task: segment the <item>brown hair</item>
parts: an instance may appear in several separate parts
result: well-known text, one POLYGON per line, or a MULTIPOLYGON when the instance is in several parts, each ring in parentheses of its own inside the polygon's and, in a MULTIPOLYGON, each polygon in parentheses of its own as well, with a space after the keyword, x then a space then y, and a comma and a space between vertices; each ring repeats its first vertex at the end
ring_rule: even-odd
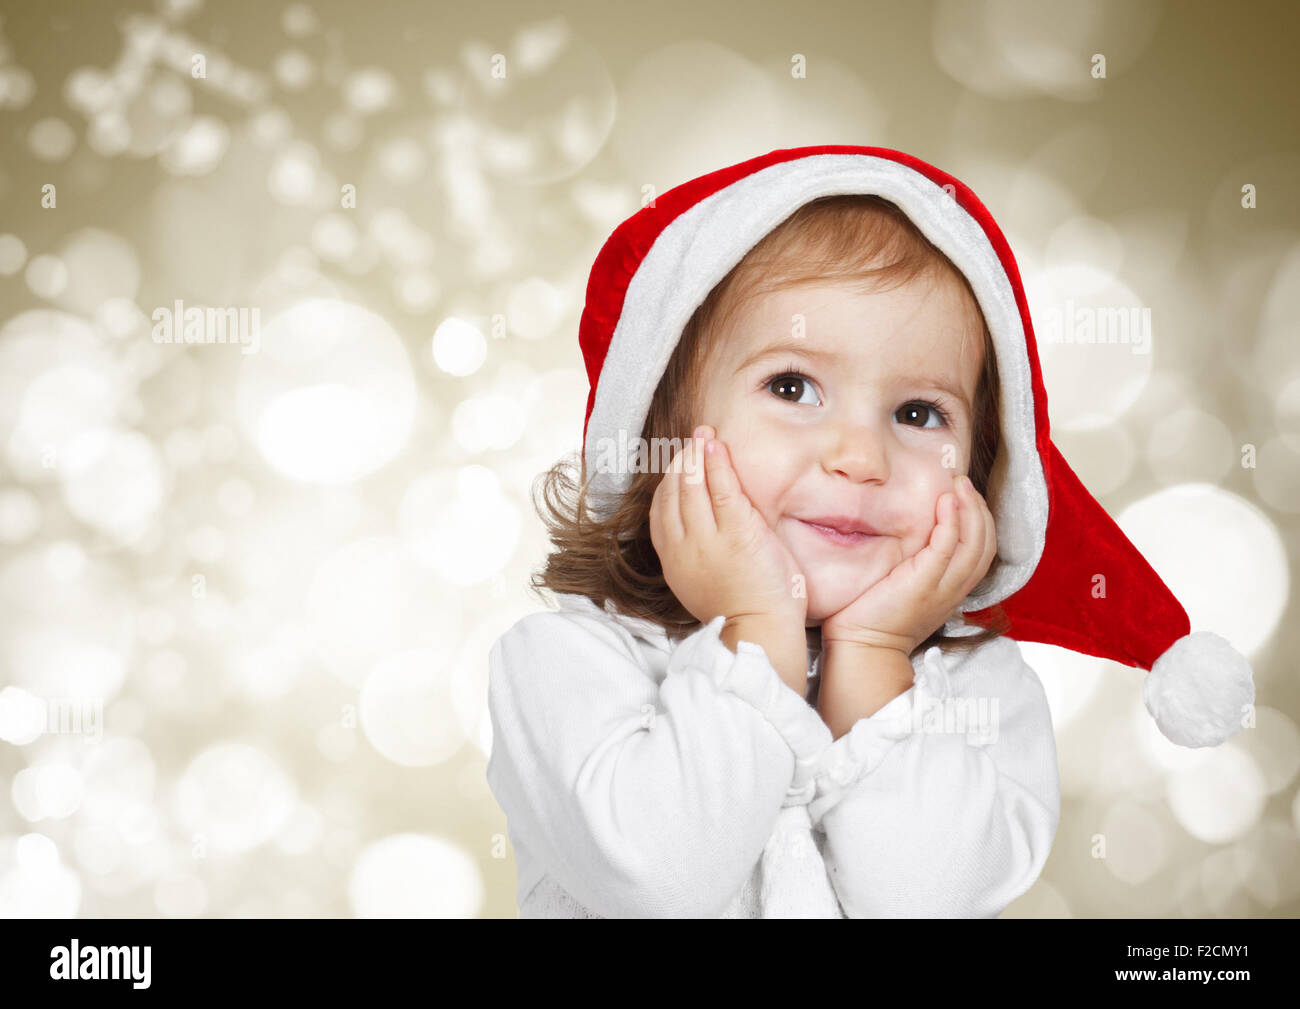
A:
MULTIPOLYGON (((823 197, 803 205, 767 235, 715 286, 688 321, 653 396, 640 436, 649 445, 662 444, 651 439, 689 439, 697 423, 698 381, 717 336, 743 304, 765 292, 826 281, 900 286, 918 277, 937 279, 942 273, 958 279, 981 321, 984 343, 983 364, 976 391, 969 476, 976 489, 987 498, 989 480, 1000 446, 998 369, 991 337, 968 280, 896 205, 878 196, 852 194, 823 197)), ((673 639, 698 629, 701 623, 684 608, 667 585, 649 533, 649 512, 662 472, 633 472, 627 490, 609 517, 597 518, 589 505, 585 461, 573 453, 542 474, 540 501, 534 484, 534 502, 555 548, 531 580, 531 588, 583 595, 603 609, 607 600, 622 613, 659 623, 673 639)), ((991 626, 976 633, 949 638, 940 627, 912 653, 937 645, 968 650, 1007 631, 1006 617, 1000 606, 994 606, 991 626)), ((980 586, 987 585, 1002 562, 996 555, 980 586)))

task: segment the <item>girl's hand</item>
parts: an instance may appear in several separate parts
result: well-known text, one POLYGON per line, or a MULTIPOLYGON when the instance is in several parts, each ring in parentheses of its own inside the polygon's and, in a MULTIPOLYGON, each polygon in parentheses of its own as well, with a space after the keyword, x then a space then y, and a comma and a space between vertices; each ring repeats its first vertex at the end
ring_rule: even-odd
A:
POLYGON ((834 640, 895 649, 908 655, 947 620, 989 568, 998 548, 993 518, 983 498, 964 475, 955 477, 955 491, 941 495, 937 502, 937 521, 928 544, 914 555, 901 561, 888 575, 839 612, 824 620, 822 627, 823 647, 834 640))
POLYGON ((724 443, 714 440, 716 431, 708 426, 696 428, 696 435, 673 460, 655 492, 649 516, 652 542, 658 554, 667 584, 685 608, 703 624, 721 614, 729 618, 756 616, 796 621, 802 630, 806 617, 806 593, 795 594, 796 577, 803 578, 796 561, 743 492, 724 443), (710 440, 715 448, 710 453, 701 451, 710 440))

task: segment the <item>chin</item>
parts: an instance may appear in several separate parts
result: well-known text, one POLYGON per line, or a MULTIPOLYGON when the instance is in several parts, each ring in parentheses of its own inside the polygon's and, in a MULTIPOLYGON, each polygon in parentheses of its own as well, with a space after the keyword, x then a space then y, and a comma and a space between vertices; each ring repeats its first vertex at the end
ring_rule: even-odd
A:
MULTIPOLYGON (((808 573, 806 582, 807 600, 806 625, 819 625, 822 621, 845 608, 889 573, 865 572, 858 570, 832 569, 808 573)), ((809 571, 802 559, 795 557, 802 570, 809 571)))

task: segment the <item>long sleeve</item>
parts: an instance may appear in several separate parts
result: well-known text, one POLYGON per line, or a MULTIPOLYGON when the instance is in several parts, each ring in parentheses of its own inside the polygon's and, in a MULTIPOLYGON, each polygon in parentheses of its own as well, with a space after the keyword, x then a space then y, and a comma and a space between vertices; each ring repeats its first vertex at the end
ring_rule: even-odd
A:
POLYGON ((524 617, 494 644, 489 657, 489 711, 493 733, 487 779, 514 835, 565 891, 602 917, 715 917, 721 914, 754 868, 784 806, 807 803, 813 795, 813 766, 832 738, 817 712, 783 682, 758 644, 741 641, 735 654, 721 642, 722 616, 675 645, 659 683, 618 631, 594 617, 567 612, 543 612, 524 617))
POLYGON ((1047 858, 1059 823, 1060 796, 1054 734, 1044 688, 1012 639, 999 637, 964 657, 948 657, 936 646, 926 653, 913 685, 874 714, 860 720, 822 753, 814 773, 815 794, 808 807, 814 828, 824 834, 822 858, 846 917, 995 917, 1035 882, 1047 858))

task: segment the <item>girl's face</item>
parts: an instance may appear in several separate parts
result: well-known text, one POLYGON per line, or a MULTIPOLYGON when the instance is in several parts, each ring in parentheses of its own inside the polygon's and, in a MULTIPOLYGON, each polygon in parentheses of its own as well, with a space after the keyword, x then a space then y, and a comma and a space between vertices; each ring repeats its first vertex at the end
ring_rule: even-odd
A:
POLYGON ((744 307, 712 352, 702 374, 699 424, 712 425, 728 447, 741 484, 754 506, 790 551, 805 576, 810 627, 842 609, 930 540, 938 496, 952 489, 954 475, 968 473, 975 393, 983 355, 982 323, 956 280, 946 276, 934 284, 923 278, 880 293, 861 293, 841 284, 806 286, 765 294, 744 307), (835 517, 856 519, 877 533, 845 542, 821 532, 806 520, 835 517))

